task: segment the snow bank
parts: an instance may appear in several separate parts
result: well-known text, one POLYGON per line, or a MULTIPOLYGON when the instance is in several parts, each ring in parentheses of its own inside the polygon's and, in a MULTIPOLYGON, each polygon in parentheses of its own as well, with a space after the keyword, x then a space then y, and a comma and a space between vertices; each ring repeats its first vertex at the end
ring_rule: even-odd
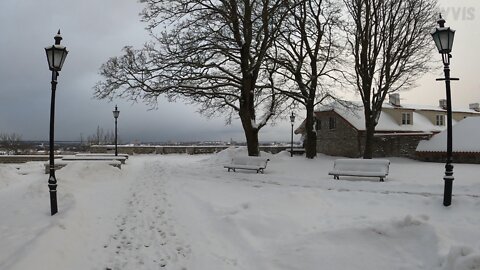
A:
POLYGON ((442 270, 465 270, 480 269, 480 251, 476 250, 476 252, 473 248, 466 246, 452 246, 448 254, 442 261, 442 270))
MULTIPOLYGON (((46 269, 94 269, 94 265, 89 264, 96 255, 84 247, 101 246, 111 229, 118 207, 122 207, 121 200, 126 194, 122 193, 127 190, 120 170, 104 164, 72 163, 56 172, 58 186, 57 190, 59 213, 51 218, 50 213, 49 196, 47 183, 48 175, 44 173, 43 162, 32 162, 25 164, 19 164, 15 170, 18 175, 12 179, 11 186, 0 193, 0 212, 2 223, 0 234, 2 241, 0 248, 0 269, 30 269, 40 265, 46 269)), ((13 167, 1 165, 0 171, 10 171, 9 176, 15 175, 11 173, 13 167)), ((4 182, 3 174, 0 182, 4 182)))
MULTIPOLYGON (((480 152, 480 142, 478 139, 480 136, 480 117, 469 117, 460 121, 453 126, 452 133, 452 152, 480 152)), ((447 130, 445 130, 435 135, 430 140, 426 141, 421 141, 418 145, 416 151, 421 152, 446 152, 447 130)))
POLYGON ((480 205, 479 166, 470 164, 458 164, 455 168, 456 181, 452 205, 447 208, 442 206, 444 164, 420 162, 392 157, 389 176, 384 184, 375 179, 348 177, 338 181, 327 174, 335 158, 322 155, 313 160, 298 156, 290 157, 287 152, 272 155, 265 174, 246 172, 227 172, 221 164, 236 154, 246 155, 246 148, 230 148, 219 153, 210 155, 171 155, 131 156, 122 170, 103 164, 73 163, 58 171, 59 214, 49 216, 48 175, 43 174, 43 163, 32 163, 13 166, 0 164, 0 239, 0 270, 45 269, 184 269, 206 270, 269 269, 273 270, 354 269, 464 270, 480 268, 480 217, 477 210, 480 205))
MULTIPOLYGON (((212 155, 209 159, 211 163, 225 164, 230 163, 233 157, 236 156, 248 156, 248 150, 246 146, 242 146, 238 147, 239 146, 235 147, 230 147, 226 149, 212 155)), ((263 151, 260 151, 260 156, 265 157, 271 158, 275 156, 271 154, 263 151)))
POLYGON ((347 228, 342 228, 307 234, 281 247, 275 255, 280 262, 281 269, 315 269, 317 265, 322 265, 322 269, 436 269, 440 260, 437 250, 439 238, 433 226, 427 223, 424 217, 414 218, 408 215, 400 220, 393 219, 385 222, 377 222, 364 227, 360 226, 347 228))

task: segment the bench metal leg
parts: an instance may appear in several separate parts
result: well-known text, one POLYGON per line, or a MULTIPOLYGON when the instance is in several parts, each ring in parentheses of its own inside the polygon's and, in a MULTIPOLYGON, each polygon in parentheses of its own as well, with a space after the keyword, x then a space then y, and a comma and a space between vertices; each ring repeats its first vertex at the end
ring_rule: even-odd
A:
POLYGON ((339 176, 338 175, 334 175, 334 179, 339 180, 339 176))
POLYGON ((380 177, 380 182, 384 182, 384 178, 382 177, 380 177))

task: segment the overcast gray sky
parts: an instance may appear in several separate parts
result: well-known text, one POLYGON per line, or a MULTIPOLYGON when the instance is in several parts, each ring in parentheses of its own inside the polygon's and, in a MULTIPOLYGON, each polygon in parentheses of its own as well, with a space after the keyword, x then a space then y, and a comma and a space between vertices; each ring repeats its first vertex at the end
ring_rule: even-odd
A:
MULTIPOLYGON (((57 30, 61 29, 63 38, 62 43, 70 51, 60 75, 57 89, 56 112, 56 140, 79 140, 81 133, 85 137, 94 133, 98 125, 105 130, 113 130, 112 110, 117 103, 120 111, 119 132, 123 142, 146 141, 234 140, 245 141, 239 120, 226 127, 223 118, 207 119, 199 115, 194 107, 180 103, 170 103, 161 99, 158 110, 151 110, 145 105, 122 100, 106 101, 93 99, 93 87, 100 78, 98 74, 99 67, 110 57, 121 54, 121 49, 126 45, 140 46, 149 38, 138 15, 143 6, 135 0, 0 0, 0 132, 18 133, 26 140, 46 140, 48 136, 51 73, 48 69, 44 48, 52 44, 57 30)), ((448 25, 457 30, 452 62, 452 74, 462 80, 453 83, 452 103, 457 107, 468 107, 468 103, 480 102, 480 85, 478 67, 480 60, 480 0, 441 0, 441 5, 448 25)), ((404 103, 433 105, 446 95, 444 84, 434 81, 444 73, 440 69, 420 79, 418 88, 400 94, 404 103)), ((287 119, 274 126, 265 126, 260 133, 260 140, 288 141, 290 137, 290 125, 287 119)), ((441 62, 439 54, 432 54, 432 61, 441 62)))

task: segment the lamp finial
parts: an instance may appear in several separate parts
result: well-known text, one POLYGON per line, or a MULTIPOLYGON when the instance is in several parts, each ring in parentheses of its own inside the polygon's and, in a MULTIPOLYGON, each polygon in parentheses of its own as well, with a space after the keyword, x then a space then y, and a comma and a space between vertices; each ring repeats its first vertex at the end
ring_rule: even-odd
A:
POLYGON ((59 29, 56 36, 54 37, 55 41, 55 45, 60 45, 60 43, 62 39, 62 37, 60 33, 60 29, 59 29))
POLYGON ((445 24, 446 21, 443 19, 441 13, 439 13, 439 20, 438 18, 437 22, 439 26, 439 27, 443 28, 445 24))

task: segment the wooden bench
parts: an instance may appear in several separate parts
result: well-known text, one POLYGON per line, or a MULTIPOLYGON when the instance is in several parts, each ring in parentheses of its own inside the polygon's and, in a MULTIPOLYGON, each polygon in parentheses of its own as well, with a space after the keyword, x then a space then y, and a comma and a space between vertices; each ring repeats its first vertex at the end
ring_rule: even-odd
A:
POLYGON ((228 171, 232 170, 235 172, 236 169, 254 170, 258 173, 260 172, 263 174, 266 167, 269 160, 270 159, 262 157, 254 156, 235 156, 232 160, 230 164, 223 166, 228 169, 228 171))
POLYGON ((329 175, 333 175, 335 179, 339 180, 339 176, 347 176, 370 177, 379 177, 381 182, 383 182, 389 172, 390 161, 386 159, 338 159, 334 161, 334 166, 333 170, 329 172, 329 175))
POLYGON ((120 164, 125 164, 127 157, 123 156, 117 156, 111 155, 113 156, 66 156, 61 159, 64 161, 119 161, 122 163, 120 164))
POLYGON ((128 154, 118 153, 118 155, 116 156, 112 153, 78 153, 74 156, 79 157, 108 157, 113 158, 111 157, 123 157, 126 159, 128 159, 129 155, 128 154))
POLYGON ((301 155, 305 154, 305 149, 303 148, 294 148, 292 149, 288 149, 288 152, 293 153, 293 155, 301 155))

